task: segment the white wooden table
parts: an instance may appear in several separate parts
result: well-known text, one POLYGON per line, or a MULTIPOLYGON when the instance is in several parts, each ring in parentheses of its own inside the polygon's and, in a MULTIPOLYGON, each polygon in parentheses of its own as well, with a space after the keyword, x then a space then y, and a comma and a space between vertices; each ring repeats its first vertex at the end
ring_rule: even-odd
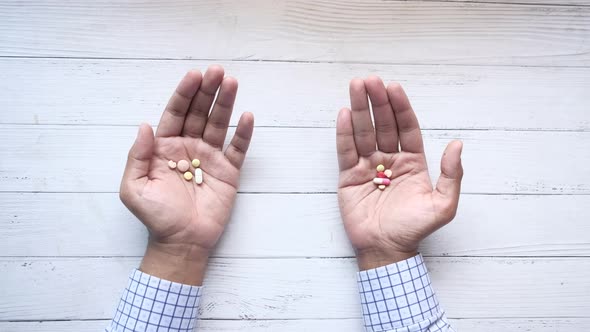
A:
POLYGON ((171 91, 186 70, 220 62, 241 83, 233 125, 242 111, 254 111, 257 125, 233 218, 210 266, 201 312, 200 331, 362 331, 355 279, 356 264, 339 219, 336 195, 335 122, 337 110, 348 103, 347 84, 352 77, 379 73, 386 81, 398 80, 406 87, 423 127, 431 174, 436 176, 443 147, 449 139, 460 138, 465 144, 463 160, 466 173, 458 216, 454 222, 425 241, 422 248, 441 301, 456 328, 461 331, 587 331, 590 327, 590 0, 363 1, 343 0, 253 1, 231 0, 191 1, 93 1, 0 1, 0 331, 93 331, 102 329, 111 317, 130 270, 137 265, 145 246, 146 232, 119 202, 117 191, 127 151, 141 120, 155 125, 171 91))

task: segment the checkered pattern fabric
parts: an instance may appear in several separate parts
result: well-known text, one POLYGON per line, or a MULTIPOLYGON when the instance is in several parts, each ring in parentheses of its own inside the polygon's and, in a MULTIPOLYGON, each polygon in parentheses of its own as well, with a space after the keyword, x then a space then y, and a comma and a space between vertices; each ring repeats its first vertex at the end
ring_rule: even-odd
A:
POLYGON ((116 312, 115 316, 106 332, 152 331, 157 332, 161 331, 176 332, 193 331, 196 323, 198 305, 202 291, 201 287, 180 284, 161 279, 144 273, 138 270, 134 270, 130 277, 128 285, 124 292, 116 312))
POLYGON ((366 331, 372 332, 383 331, 407 332, 428 331, 432 332, 445 331, 453 331, 448 323, 432 289, 430 279, 422 257, 419 253, 418 255, 403 261, 374 269, 358 272, 357 279, 360 294, 363 314, 366 331))

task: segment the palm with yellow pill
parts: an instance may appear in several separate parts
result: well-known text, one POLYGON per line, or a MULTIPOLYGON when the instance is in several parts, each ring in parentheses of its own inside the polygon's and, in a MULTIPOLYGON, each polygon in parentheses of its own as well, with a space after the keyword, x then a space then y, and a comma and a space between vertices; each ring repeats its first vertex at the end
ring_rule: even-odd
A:
MULTIPOLYGON (((223 67, 211 66, 204 75, 197 71, 189 71, 179 84, 162 115, 155 137, 150 126, 146 124, 141 125, 136 141, 130 151, 120 190, 121 199, 131 212, 148 228, 150 235, 147 251, 141 266, 144 271, 169 280, 200 285, 209 255, 218 241, 229 219, 238 188, 240 170, 253 133, 253 116, 249 112, 242 115, 230 144, 223 152, 223 147, 237 91, 237 80, 224 76, 223 67), (184 168, 192 159, 199 159, 203 182, 199 184, 192 178, 193 173, 187 175, 176 168, 180 165, 184 168)), ((194 164, 190 172, 195 172, 194 164)))
POLYGON ((367 269, 385 265, 414 256, 417 252, 419 242, 436 230, 451 221, 454 217, 457 209, 463 172, 460 157, 463 143, 454 140, 447 147, 441 161, 441 174, 435 187, 433 187, 428 171, 419 124, 405 93, 399 84, 390 84, 386 88, 380 78, 372 76, 365 80, 355 79, 350 84, 351 109, 345 108, 340 111, 337 123, 337 146, 340 171, 338 196, 341 214, 347 234, 356 252, 360 269, 367 269), (377 185, 382 182, 374 180, 380 164, 390 171, 390 184, 380 190, 377 185), (374 126, 371 117, 371 107, 374 120, 374 126))

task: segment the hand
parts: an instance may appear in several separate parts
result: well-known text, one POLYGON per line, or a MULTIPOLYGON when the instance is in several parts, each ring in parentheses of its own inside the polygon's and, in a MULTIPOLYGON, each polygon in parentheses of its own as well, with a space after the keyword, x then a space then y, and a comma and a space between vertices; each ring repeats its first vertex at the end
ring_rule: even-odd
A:
POLYGON ((194 284, 201 284, 209 255, 218 241, 229 219, 236 195, 240 171, 253 131, 253 114, 247 113, 242 114, 232 141, 224 153, 222 150, 237 92, 237 81, 233 78, 224 76, 224 70, 219 66, 211 66, 203 77, 199 71, 189 71, 179 84, 165 109, 154 137, 151 127, 145 123, 141 125, 136 141, 130 150, 120 190, 120 198, 130 211, 148 228, 150 235, 148 247, 140 268, 144 272, 172 281, 194 284), (182 173, 168 168, 168 161, 191 160, 196 158, 200 159, 204 180, 201 185, 185 180, 182 173), (218 90, 218 95, 210 114, 210 110, 218 90))
POLYGON ((386 88, 379 77, 370 77, 365 80, 355 79, 350 82, 351 110, 346 108, 340 111, 337 122, 337 147, 340 170, 338 195, 341 214, 348 237, 356 251, 359 268, 363 270, 394 263, 416 255, 419 242, 427 236, 453 219, 457 209, 463 172, 460 157, 463 143, 454 140, 447 147, 441 160, 441 174, 434 190, 428 172, 419 125, 405 92, 399 84, 393 83, 386 88), (382 191, 371 181, 376 177, 376 167, 379 163, 392 170, 391 184, 382 191), (367 96, 371 101, 375 126, 373 127, 367 96))

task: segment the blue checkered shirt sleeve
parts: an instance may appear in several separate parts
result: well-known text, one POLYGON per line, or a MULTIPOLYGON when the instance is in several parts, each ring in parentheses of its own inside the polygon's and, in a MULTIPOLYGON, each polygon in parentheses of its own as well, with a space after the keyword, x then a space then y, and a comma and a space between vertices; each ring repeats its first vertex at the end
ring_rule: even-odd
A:
POLYGON ((150 331, 182 332, 194 330, 196 322, 198 306, 203 287, 180 284, 160 279, 135 269, 130 276, 128 284, 122 296, 114 317, 106 331, 111 332, 150 331))
POLYGON ((369 332, 385 331, 410 332, 427 331, 431 332, 446 331, 454 331, 449 324, 431 286, 431 282, 425 265, 422 256, 418 255, 403 261, 374 269, 358 272, 357 279, 360 295, 365 328, 369 332))

